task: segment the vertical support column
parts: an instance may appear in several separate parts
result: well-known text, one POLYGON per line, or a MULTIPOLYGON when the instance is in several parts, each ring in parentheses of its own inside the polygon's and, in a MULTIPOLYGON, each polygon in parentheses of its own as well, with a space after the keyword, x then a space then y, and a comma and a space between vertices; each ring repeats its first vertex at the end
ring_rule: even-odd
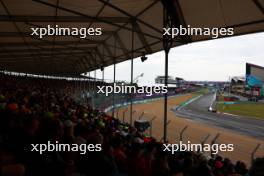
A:
POLYGON ((91 97, 91 75, 89 70, 88 75, 89 78, 88 83, 88 94, 89 92, 88 96, 89 94, 88 98, 89 102, 88 102, 90 106, 92 106, 91 97))
POLYGON ((93 88, 93 94, 92 98, 93 106, 94 110, 96 108, 95 105, 95 99, 96 95, 95 97, 96 91, 96 78, 97 80, 96 75, 96 70, 94 70, 94 75, 93 88))
MULTIPOLYGON (((165 34, 167 35, 163 35, 163 47, 165 51, 165 82, 164 86, 167 87, 168 85, 168 58, 170 49, 172 45, 172 39, 171 35, 165 34)), ((167 142, 167 127, 168 123, 167 116, 167 102, 168 96, 166 92, 164 95, 164 129, 163 138, 164 142, 167 142)), ((163 12, 163 27, 166 28, 172 28, 172 21, 166 9, 164 7, 163 12)))
MULTIPOLYGON (((131 43, 132 41, 131 46, 131 83, 130 83, 132 87, 133 85, 133 70, 134 64, 133 66, 134 51, 134 22, 132 22, 132 38, 131 43)), ((133 111, 132 113, 133 109, 133 95, 131 92, 130 99, 130 125, 132 125, 133 121, 133 111)))
MULTIPOLYGON (((101 108, 105 108, 107 105, 106 101, 107 103, 107 97, 105 96, 104 95, 103 102, 101 102, 101 108)), ((104 86, 104 76, 105 78, 104 73, 104 67, 101 68, 102 75, 102 79, 100 85, 103 86, 104 86)))
MULTIPOLYGON (((113 118, 115 114, 115 93, 113 90, 113 101, 112 104, 113 106, 112 113, 113 118)), ((115 85, 116 81, 116 63, 114 63, 114 73, 113 84, 114 84, 113 87, 115 85)))
POLYGON ((88 75, 89 78, 88 83, 88 87, 89 97, 91 93, 90 90, 91 92, 90 85, 91 80, 90 76, 91 78, 90 72, 89 70, 88 75))
MULTIPOLYGON (((113 84, 114 84, 113 87, 115 85, 116 81, 116 57, 115 59, 116 55, 116 38, 114 38, 114 54, 113 58, 114 62, 114 73, 113 84)), ((113 118, 115 114, 115 93, 113 90, 113 101, 112 104, 113 106, 112 113, 113 118)))
POLYGON ((102 68, 102 83, 104 83, 104 68, 102 68))

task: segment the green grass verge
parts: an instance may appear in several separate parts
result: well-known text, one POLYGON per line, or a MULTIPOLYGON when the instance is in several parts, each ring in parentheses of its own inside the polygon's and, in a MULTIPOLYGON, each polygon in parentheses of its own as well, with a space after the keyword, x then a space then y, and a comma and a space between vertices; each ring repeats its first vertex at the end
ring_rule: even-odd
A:
POLYGON ((237 104, 233 104, 227 105, 218 103, 217 106, 217 110, 221 112, 228 113, 232 114, 245 116, 258 118, 263 119, 264 119, 264 104, 256 103, 249 103, 237 104))

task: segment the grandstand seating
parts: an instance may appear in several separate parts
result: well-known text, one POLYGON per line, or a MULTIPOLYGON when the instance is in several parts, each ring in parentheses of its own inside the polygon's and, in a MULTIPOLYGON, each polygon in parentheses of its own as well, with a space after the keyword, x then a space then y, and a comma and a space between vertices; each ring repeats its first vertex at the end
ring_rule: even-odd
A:
POLYGON ((249 171, 244 163, 241 160, 234 164, 227 158, 222 158, 220 155, 213 159, 205 158, 202 153, 182 152, 173 155, 162 151, 162 143, 141 133, 137 132, 135 128, 126 124, 122 123, 117 119, 97 110, 93 109, 88 105, 79 103, 74 100, 72 96, 74 89, 73 83, 68 82, 61 80, 53 80, 13 77, 0 75, 0 159, 1 175, 31 176, 64 175, 92 175, 97 176, 104 175, 159 176, 180 176, 184 175, 189 176, 236 176, 238 175, 263 176, 263 167, 264 159, 257 159, 249 171), (103 150, 99 152, 89 152, 84 155, 73 152, 48 152, 41 154, 30 151, 30 144, 35 143, 47 143, 47 141, 58 141, 62 143, 102 143, 103 150))

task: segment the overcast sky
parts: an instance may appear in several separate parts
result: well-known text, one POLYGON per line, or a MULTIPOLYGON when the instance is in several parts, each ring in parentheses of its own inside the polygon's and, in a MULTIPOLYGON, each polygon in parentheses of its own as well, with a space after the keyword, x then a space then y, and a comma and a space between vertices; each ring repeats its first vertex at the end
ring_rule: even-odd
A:
MULTIPOLYGON (((246 62, 264 66, 264 33, 256 33, 258 34, 253 34, 236 37, 232 37, 223 39, 218 39, 209 41, 199 42, 178 47, 171 49, 169 57, 169 75, 175 77, 181 77, 187 80, 199 80, 203 81, 207 80, 214 81, 227 81, 230 76, 241 76, 245 75, 245 66, 246 62)), ((155 81, 154 80, 157 75, 164 75, 164 51, 162 51, 148 56, 148 60, 142 63, 140 59, 138 58, 134 60, 134 77, 144 72, 144 76, 140 78, 138 83, 141 85, 154 85, 155 81)), ((130 60, 116 65, 116 79, 130 81, 130 60)), ((113 80, 113 66, 105 68, 105 79, 113 80)), ((97 77, 101 79, 101 71, 97 70, 97 77)))

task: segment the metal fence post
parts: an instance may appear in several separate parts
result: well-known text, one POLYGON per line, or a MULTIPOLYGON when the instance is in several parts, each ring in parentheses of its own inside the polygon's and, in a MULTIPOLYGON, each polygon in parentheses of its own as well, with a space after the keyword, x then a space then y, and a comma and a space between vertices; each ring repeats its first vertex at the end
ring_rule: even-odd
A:
POLYGON ((119 118, 119 109, 120 108, 116 109, 116 116, 118 120, 119 118))
POLYGON ((207 136, 205 136, 205 138, 201 142, 202 149, 198 151, 198 153, 201 152, 201 150, 202 150, 202 152, 204 151, 202 150, 206 141, 209 139, 210 136, 210 134, 207 135, 207 136))
MULTIPOLYGON (((165 142, 164 137, 164 136, 159 140, 162 141, 162 139, 164 143, 167 143, 168 142, 167 137, 165 142)), ((168 126, 171 122, 171 120, 170 120, 169 121, 168 120, 166 124, 165 124, 167 128, 168 126)))
POLYGON ((132 127, 133 125, 134 114, 136 113, 136 110, 132 111, 133 112, 129 115, 131 115, 130 119, 130 123, 132 127))
POLYGON ((139 117, 138 119, 141 120, 141 119, 145 113, 144 110, 139 117))
POLYGON ((254 149, 251 154, 251 159, 252 165, 255 157, 255 154, 261 145, 262 144, 257 144, 257 145, 254 149))
MULTIPOLYGON (((216 143, 217 139, 220 137, 220 133, 217 133, 217 134, 213 139, 211 143, 211 146, 216 143)), ((215 158, 215 154, 212 154, 212 150, 211 153, 211 157, 214 158, 215 158)))
POLYGON ((124 124, 125 121, 125 114, 127 109, 126 108, 123 112, 122 120, 124 124))
POLYGON ((152 136, 152 129, 153 121, 158 117, 154 116, 150 121, 150 132, 149 130, 150 136, 152 136))
POLYGON ((181 131, 180 134, 180 141, 183 141, 183 135, 186 130, 187 130, 188 126, 187 124, 181 131))

